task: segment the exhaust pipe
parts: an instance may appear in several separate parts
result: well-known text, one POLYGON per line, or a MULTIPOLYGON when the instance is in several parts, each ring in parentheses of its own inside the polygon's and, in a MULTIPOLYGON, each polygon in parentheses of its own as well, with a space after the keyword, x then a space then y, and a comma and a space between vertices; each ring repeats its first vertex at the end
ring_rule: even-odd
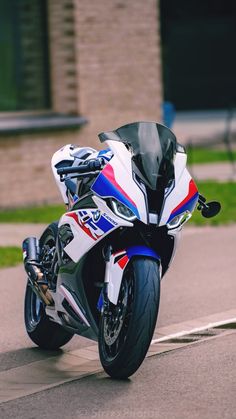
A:
POLYGON ((34 237, 29 237, 24 240, 22 245, 24 266, 33 290, 40 299, 47 305, 53 305, 53 298, 48 290, 48 286, 43 279, 44 275, 40 267, 40 251, 39 240, 34 237))

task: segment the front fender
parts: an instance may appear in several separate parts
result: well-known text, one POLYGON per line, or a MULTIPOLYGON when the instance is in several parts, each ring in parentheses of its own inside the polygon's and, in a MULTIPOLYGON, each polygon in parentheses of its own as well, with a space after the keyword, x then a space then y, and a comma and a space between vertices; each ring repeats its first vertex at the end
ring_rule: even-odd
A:
POLYGON ((117 304, 120 288, 124 270, 131 258, 135 256, 143 256, 155 259, 160 263, 161 259, 159 255, 152 249, 146 246, 142 246, 133 246, 123 250, 111 255, 109 262, 107 262, 106 267, 105 281, 107 282, 107 293, 109 301, 115 305, 117 304))

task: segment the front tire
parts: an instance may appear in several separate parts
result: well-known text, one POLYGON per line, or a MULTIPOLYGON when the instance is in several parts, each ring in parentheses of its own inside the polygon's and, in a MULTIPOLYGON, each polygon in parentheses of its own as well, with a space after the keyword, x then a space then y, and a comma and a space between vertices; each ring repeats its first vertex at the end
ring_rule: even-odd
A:
MULTIPOLYGON (((56 350, 70 341, 73 335, 67 331, 60 325, 50 320, 45 311, 45 304, 38 297, 33 290, 28 280, 26 289, 25 298, 24 314, 26 331, 31 340, 42 349, 52 350, 56 350)), ((55 248, 57 233, 57 223, 52 223, 44 232, 40 240, 40 248, 44 248, 48 251, 45 253, 49 254, 49 251, 55 248)))
POLYGON ((103 313, 100 324, 99 333, 99 352, 102 365, 107 374, 114 378, 126 378, 132 375, 139 367, 144 359, 149 347, 154 331, 156 323, 159 305, 160 295, 160 279, 159 266, 157 262, 151 259, 140 257, 136 257, 131 259, 124 271, 118 301, 116 306, 109 302, 103 313))

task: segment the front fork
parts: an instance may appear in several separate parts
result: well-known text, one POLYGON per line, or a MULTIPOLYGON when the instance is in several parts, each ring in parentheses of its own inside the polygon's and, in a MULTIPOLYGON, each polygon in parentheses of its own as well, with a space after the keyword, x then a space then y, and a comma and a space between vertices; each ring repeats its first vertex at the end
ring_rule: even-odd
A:
MULTIPOLYGON (((105 261, 106 265, 104 285, 105 285, 105 291, 107 298, 112 304, 117 305, 118 298, 120 290, 124 270, 131 258, 135 256, 142 256, 151 258, 157 260, 161 266, 161 259, 159 255, 152 249, 146 246, 138 246, 133 246, 126 249, 121 250, 115 253, 112 253, 112 248, 110 245, 107 249, 105 253, 105 261)), ((101 294, 98 303, 98 309, 101 310, 103 306, 103 294, 101 294)))

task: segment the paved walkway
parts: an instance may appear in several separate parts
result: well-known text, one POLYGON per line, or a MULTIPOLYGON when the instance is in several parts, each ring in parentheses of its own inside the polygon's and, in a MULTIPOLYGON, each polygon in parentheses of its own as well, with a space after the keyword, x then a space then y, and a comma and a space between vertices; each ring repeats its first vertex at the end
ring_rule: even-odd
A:
POLYGON ((199 180, 214 180, 222 182, 232 181, 236 181, 236 161, 234 165, 233 164, 229 162, 222 162, 222 163, 200 164, 194 164, 189 167, 189 170, 192 176, 196 181, 199 180))
MULTIPOLYGON (((228 111, 220 110, 218 111, 181 112, 177 112, 175 120, 172 129, 181 144, 186 145, 198 145, 207 146, 213 144, 220 145, 226 148, 225 141, 229 141, 234 148, 236 144, 236 110, 232 111, 231 112, 230 116, 228 111)), ((228 162, 205 164, 193 164, 190 169, 193 176, 197 180, 211 179, 221 181, 236 180, 236 161, 233 165, 229 160, 228 162)))
POLYGON ((4 223, 0 224, 0 246, 21 246, 23 241, 26 237, 33 236, 39 237, 42 233, 46 227, 46 224, 14 223, 4 223))
MULTIPOLYGON (((40 237, 40 236, 47 226, 46 224, 37 224, 23 223, 25 224, 17 223, 12 223, 14 224, 8 223, 0 223, 0 246, 17 246, 21 247, 22 243, 24 239, 31 236, 40 237)), ((184 235, 195 234, 201 234, 205 233, 206 234, 216 229, 220 230, 219 227, 211 226, 200 226, 202 227, 191 225, 187 225, 184 229, 184 235)), ((221 229, 227 231, 232 229, 236 230, 236 224, 229 226, 220 226, 221 229)))
POLYGON ((230 113, 226 110, 204 111, 199 111, 177 112, 175 120, 172 129, 181 144, 186 144, 190 143, 195 144, 200 144, 223 143, 228 131, 229 135, 229 140, 236 142, 236 109, 230 113))

